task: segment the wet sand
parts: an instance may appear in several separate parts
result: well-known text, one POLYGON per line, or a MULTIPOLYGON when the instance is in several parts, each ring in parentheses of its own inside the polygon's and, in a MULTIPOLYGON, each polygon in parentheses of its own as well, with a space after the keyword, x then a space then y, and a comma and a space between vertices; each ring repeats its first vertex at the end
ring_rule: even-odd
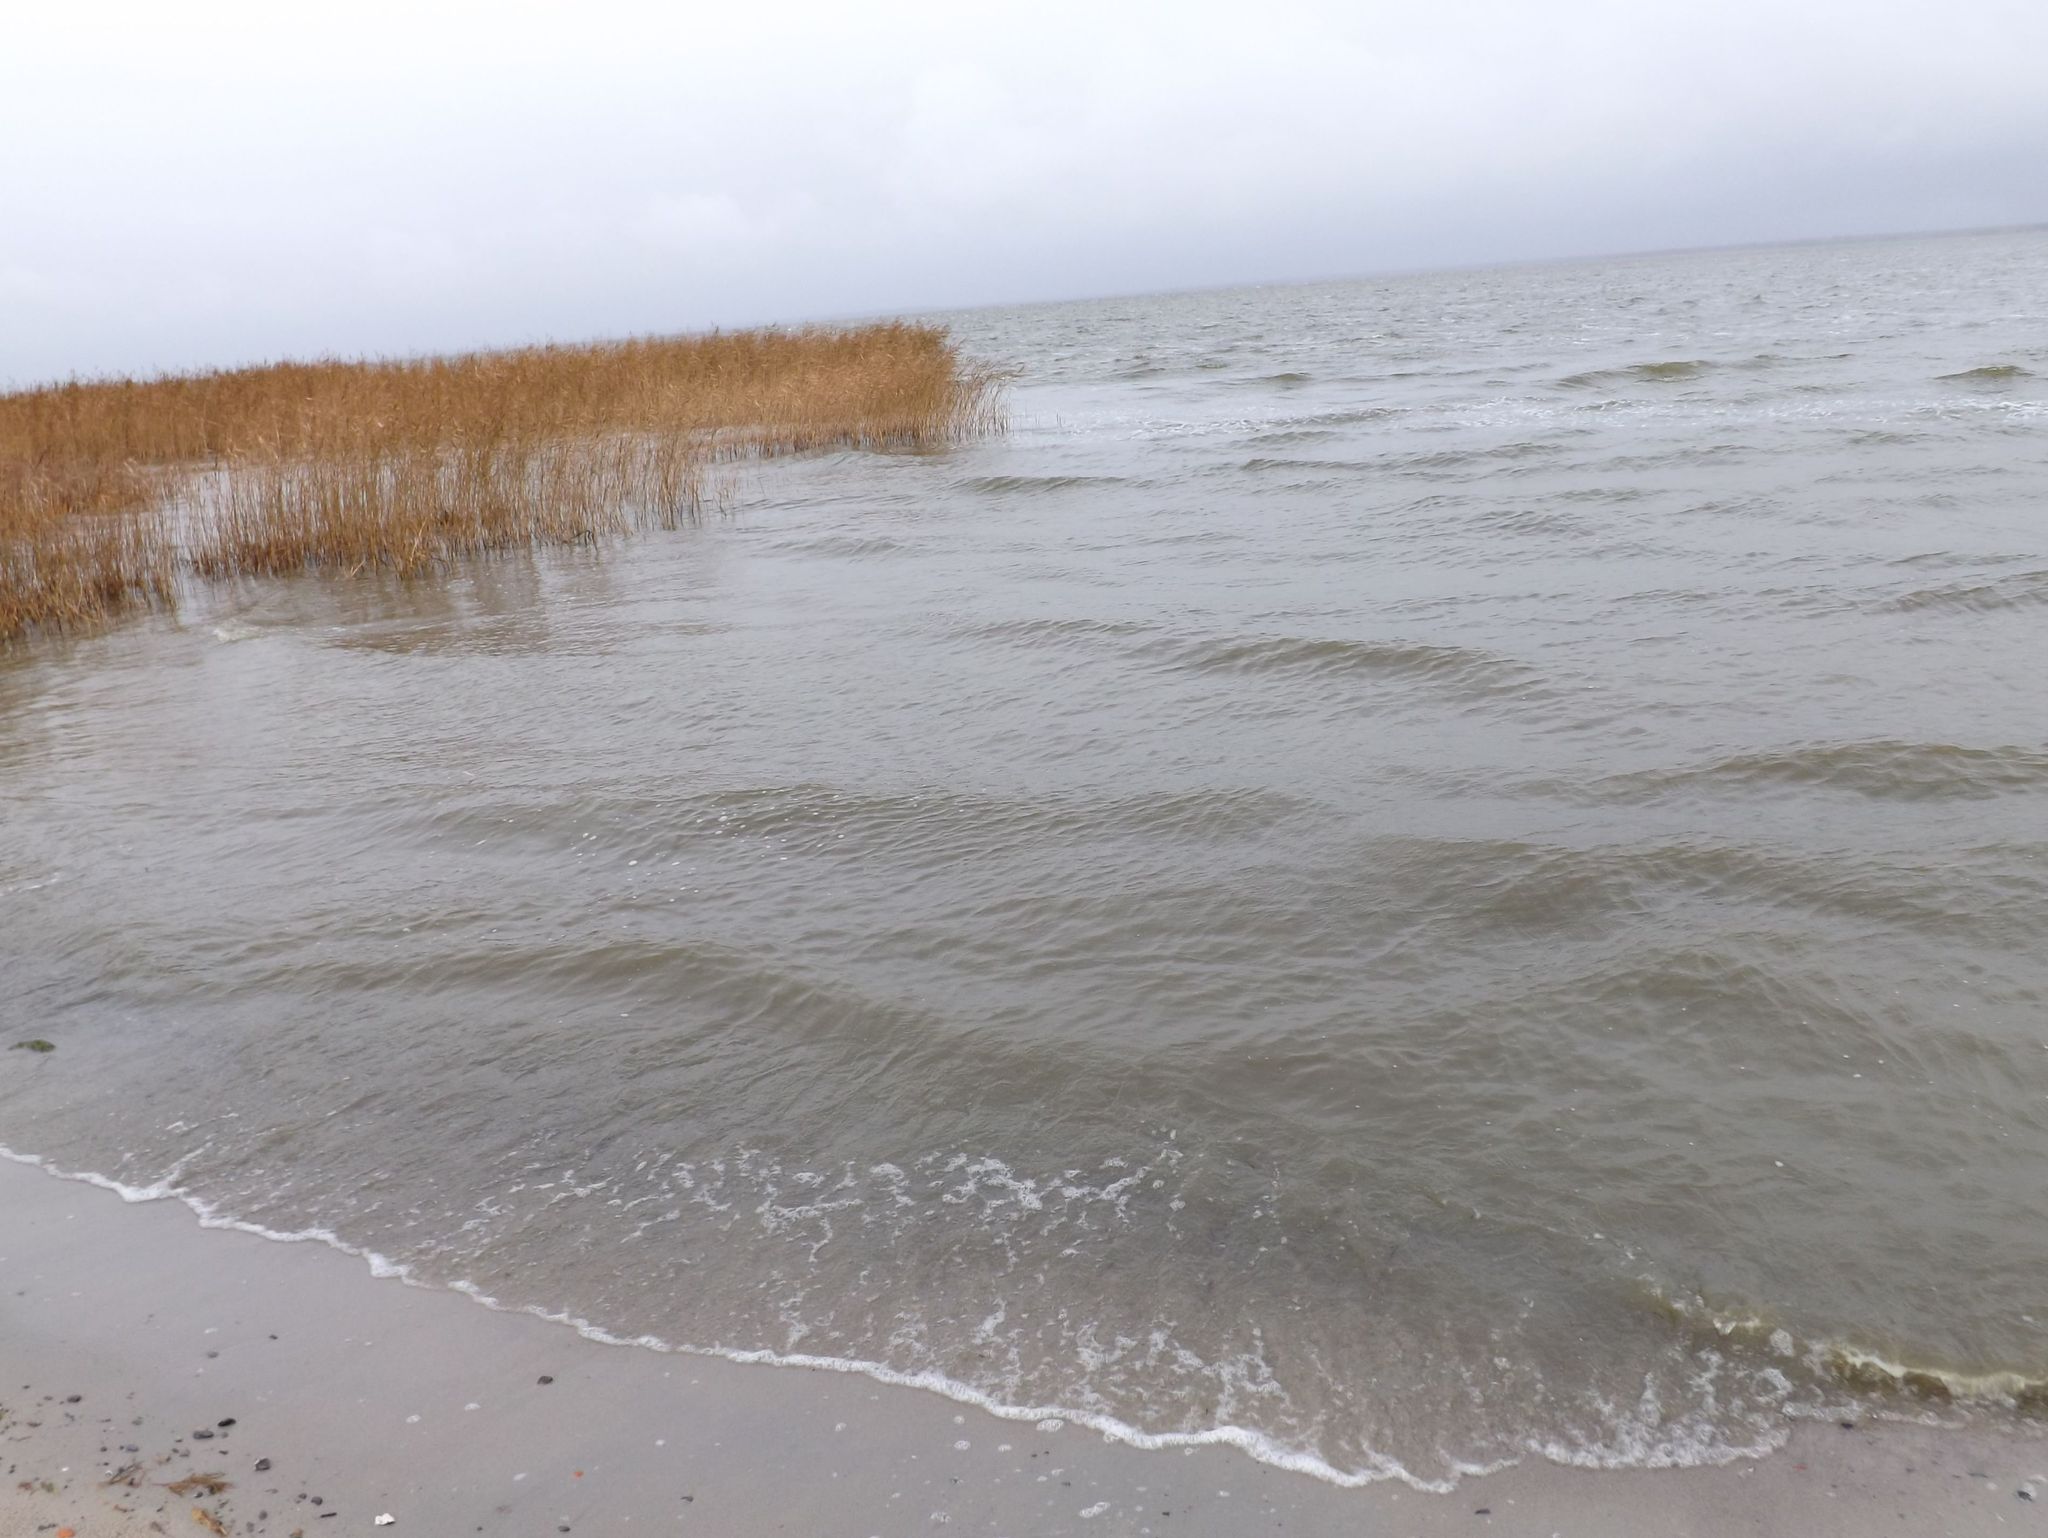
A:
POLYGON ((433 1534, 911 1534, 942 1527, 979 1534, 1681 1534, 2048 1533, 2048 1437, 1997 1430, 1936 1431, 1904 1425, 1803 1426, 1780 1455, 1713 1469, 1609 1472, 1524 1464, 1436 1496, 1389 1484, 1345 1490, 1254 1462, 1232 1448, 1142 1451, 1073 1427, 1011 1422, 939 1397, 846 1373, 762 1367, 595 1343, 546 1320, 489 1310, 452 1293, 376 1279, 363 1263, 323 1246, 204 1229, 176 1202, 128 1204, 109 1191, 0 1163, 0 1458, 0 1534, 245 1534, 295 1538, 372 1531, 433 1534), (203 1473, 229 1481, 219 1494, 175 1483, 203 1473))

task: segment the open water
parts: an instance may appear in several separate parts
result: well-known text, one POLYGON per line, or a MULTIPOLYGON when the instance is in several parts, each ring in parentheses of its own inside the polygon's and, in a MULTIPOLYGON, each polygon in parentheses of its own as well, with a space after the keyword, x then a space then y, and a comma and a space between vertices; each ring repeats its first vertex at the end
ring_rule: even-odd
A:
POLYGON ((55 1054, 0 1053, 0 1144, 277 1233, 312 1231, 413 1274, 652 1344, 855 1363, 1018 1413, 1067 1416, 1139 1440, 1222 1437, 1321 1477, 1442 1483, 1517 1457, 1624 1466, 1723 1459, 1775 1447, 1798 1416, 2041 1417, 2048 1409, 2048 233, 1695 254, 1033 307, 950 317, 969 352, 1015 366, 1008 436, 941 455, 831 457, 746 472, 723 517, 609 549, 480 562, 447 584, 305 579, 226 591, 166 619, 0 657, 0 1040, 47 1037, 55 1054))

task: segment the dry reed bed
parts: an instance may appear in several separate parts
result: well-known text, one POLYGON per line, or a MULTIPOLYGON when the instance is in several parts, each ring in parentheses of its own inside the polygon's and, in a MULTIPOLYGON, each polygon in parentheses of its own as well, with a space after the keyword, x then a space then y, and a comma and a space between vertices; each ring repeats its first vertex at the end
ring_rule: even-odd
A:
POLYGON ((930 449, 1000 428, 999 375, 964 360, 942 328, 893 323, 544 347, 408 361, 292 364, 154 379, 71 383, 0 396, 0 638, 97 623, 125 610, 173 603, 180 573, 212 578, 307 569, 429 571, 467 553, 604 538, 696 517, 710 464, 833 448, 930 449))

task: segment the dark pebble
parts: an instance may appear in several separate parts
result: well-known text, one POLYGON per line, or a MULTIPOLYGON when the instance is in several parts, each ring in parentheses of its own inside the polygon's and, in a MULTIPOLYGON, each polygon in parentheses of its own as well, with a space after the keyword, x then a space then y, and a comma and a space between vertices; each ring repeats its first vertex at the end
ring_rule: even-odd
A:
POLYGON ((192 1440, 211 1440, 214 1436, 214 1431, 203 1429, 198 1429, 190 1433, 192 1440))
POLYGON ((1475 1515, 1486 1516, 1492 1515, 1490 1508, 1477 1508, 1474 1513, 1475 1515))
POLYGON ((1856 1428, 1857 1422, 1853 1420, 1844 1420, 1839 1423, 1841 1429, 1852 1430, 1856 1428))
POLYGON ((316 1495, 311 1497, 311 1503, 317 1506, 324 1504, 324 1498, 316 1495))
POLYGON ((65 1401, 68 1404, 76 1404, 82 1402, 82 1395, 76 1394, 68 1395, 65 1401))
POLYGON ((229 1417, 220 1420, 216 1423, 219 1428, 224 1429, 232 1427, 237 1423, 235 1417, 229 1417))
POLYGON ((254 1466, 255 1472, 268 1472, 272 1467, 272 1462, 268 1457, 258 1459, 254 1466))
POLYGON ((537 1380, 540 1385, 549 1385, 554 1381, 553 1377, 549 1375, 541 1375, 537 1380))
POLYGON ((2031 1502, 2034 1498, 2033 1492, 2028 1489, 2016 1489, 2015 1494, 2018 1499, 2031 1502))

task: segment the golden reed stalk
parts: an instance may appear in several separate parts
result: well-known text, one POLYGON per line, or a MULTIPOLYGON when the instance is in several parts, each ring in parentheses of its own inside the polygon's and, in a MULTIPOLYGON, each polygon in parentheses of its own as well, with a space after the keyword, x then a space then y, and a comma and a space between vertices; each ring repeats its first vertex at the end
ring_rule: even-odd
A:
POLYGON ((468 553, 599 539, 697 517, 708 464, 834 448, 929 449, 1001 429, 1000 374, 964 360, 941 327, 890 323, 557 346, 404 361, 291 364, 153 379, 77 382, 0 395, 0 638, 94 624, 126 610, 173 605, 180 574, 217 578, 320 568, 424 573, 468 553))

